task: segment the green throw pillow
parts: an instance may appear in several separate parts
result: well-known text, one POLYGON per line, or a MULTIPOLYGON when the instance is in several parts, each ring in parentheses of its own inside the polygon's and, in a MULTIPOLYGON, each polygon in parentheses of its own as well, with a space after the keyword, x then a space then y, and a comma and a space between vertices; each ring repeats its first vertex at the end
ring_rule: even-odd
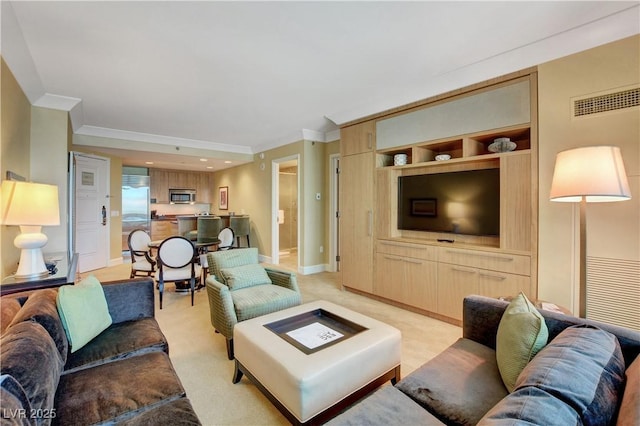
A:
POLYGON ((241 288, 265 284, 272 284, 272 282, 265 270, 260 264, 249 264, 247 265, 239 266, 231 268, 224 268, 220 271, 228 287, 233 290, 237 290, 241 288))
POLYGON ((89 276, 77 284, 61 286, 58 291, 57 306, 72 352, 77 351, 89 342, 112 324, 112 319, 109 313, 105 296, 100 282, 93 276, 89 276))
POLYGON ((529 361, 546 345, 548 338, 548 329, 542 316, 524 294, 520 294, 514 298, 506 309, 500 321, 496 338, 496 352, 497 364, 503 381, 508 391, 512 393, 517 378, 529 361))

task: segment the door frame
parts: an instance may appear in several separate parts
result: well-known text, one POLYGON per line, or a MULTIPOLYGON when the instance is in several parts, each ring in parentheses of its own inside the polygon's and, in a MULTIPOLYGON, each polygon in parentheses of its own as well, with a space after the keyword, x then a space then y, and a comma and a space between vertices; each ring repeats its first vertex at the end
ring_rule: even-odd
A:
POLYGON ((330 168, 330 180, 329 184, 330 198, 329 229, 329 257, 328 270, 331 272, 335 272, 339 270, 339 263, 337 259, 339 255, 339 213, 339 180, 340 154, 332 154, 329 156, 330 168))
POLYGON ((272 208, 271 221, 272 225, 271 240, 271 263, 275 265, 279 265, 279 225, 278 220, 279 194, 280 190, 279 185, 279 178, 280 164, 289 161, 295 160, 298 166, 297 181, 297 201, 298 205, 297 214, 297 261, 296 270, 300 270, 301 258, 303 251, 301 246, 300 217, 301 206, 300 201, 301 185, 301 180, 300 153, 288 156, 279 158, 272 160, 272 208))

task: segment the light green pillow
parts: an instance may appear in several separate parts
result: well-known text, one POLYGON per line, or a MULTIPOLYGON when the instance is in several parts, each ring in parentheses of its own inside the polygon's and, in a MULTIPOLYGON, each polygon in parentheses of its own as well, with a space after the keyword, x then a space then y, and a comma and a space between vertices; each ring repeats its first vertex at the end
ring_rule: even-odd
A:
POLYGON ((520 294, 514 298, 506 309, 499 324, 496 339, 496 352, 497 364, 503 381, 508 391, 512 393, 517 378, 529 361, 547 344, 548 336, 548 329, 542 316, 524 294, 520 294))
POLYGON ((109 313, 101 283, 92 275, 74 285, 67 285, 59 287, 57 298, 57 308, 71 348, 71 352, 77 351, 89 342, 112 324, 112 319, 109 313))
POLYGON ((250 264, 229 268, 224 268, 220 271, 228 287, 233 290, 237 290, 246 287, 267 284, 272 284, 271 280, 263 267, 258 264, 250 264))

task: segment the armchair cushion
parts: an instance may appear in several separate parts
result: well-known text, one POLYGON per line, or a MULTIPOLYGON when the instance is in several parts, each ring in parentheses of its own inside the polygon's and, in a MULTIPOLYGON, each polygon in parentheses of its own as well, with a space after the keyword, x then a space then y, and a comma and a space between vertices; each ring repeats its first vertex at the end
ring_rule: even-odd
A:
POLYGON ((272 284, 272 282, 264 268, 258 264, 249 264, 231 268, 225 268, 221 269, 221 275, 229 288, 232 290, 236 290, 257 285, 272 284))
POLYGON ((221 269, 231 268, 251 264, 259 264, 258 249, 256 248, 244 248, 235 250, 219 251, 208 253, 208 262, 210 273, 215 276, 217 280, 223 284, 227 285, 226 281, 221 273, 221 269))
POLYGON ((257 286, 244 288, 236 291, 230 292, 233 302, 238 322, 281 310, 301 303, 301 298, 300 293, 294 291, 286 288, 274 285, 261 285, 257 286))

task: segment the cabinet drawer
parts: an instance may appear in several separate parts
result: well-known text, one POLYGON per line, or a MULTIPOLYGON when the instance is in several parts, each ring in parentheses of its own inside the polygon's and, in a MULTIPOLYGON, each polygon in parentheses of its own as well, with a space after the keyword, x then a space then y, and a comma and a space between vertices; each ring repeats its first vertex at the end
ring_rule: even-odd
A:
POLYGON ((531 256, 497 253, 485 251, 446 248, 440 247, 438 255, 438 262, 475 267, 495 271, 499 271, 529 276, 531 267, 531 256))
POLYGON ((437 247, 433 246, 400 242, 383 240, 377 240, 377 252, 394 255, 434 261, 437 259, 437 247))

